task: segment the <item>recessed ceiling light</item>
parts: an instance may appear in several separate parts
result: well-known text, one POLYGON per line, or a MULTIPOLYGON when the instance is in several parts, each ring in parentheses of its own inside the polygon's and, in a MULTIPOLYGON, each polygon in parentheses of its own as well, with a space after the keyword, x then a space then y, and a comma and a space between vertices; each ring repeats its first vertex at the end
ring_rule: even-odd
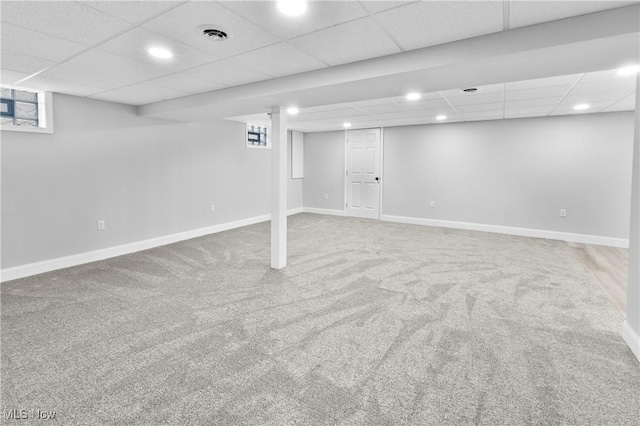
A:
POLYGON ((409 100, 416 100, 421 98, 421 94, 417 93, 410 93, 406 95, 406 99, 409 100))
POLYGON ((437 120, 441 121, 446 119, 448 117, 445 115, 438 115, 437 117, 436 115, 436 120, 437 120))
POLYGON ((627 76, 635 74, 639 72, 640 70, 640 66, 634 65, 636 66, 629 66, 621 68, 618 71, 618 75, 623 76, 627 76))
POLYGON ((347 128, 351 127, 351 123, 349 122, 345 122, 344 124, 343 122, 343 127, 347 128))
POLYGON ((288 16, 297 16, 302 14, 306 11, 307 7, 307 0, 278 0, 277 5, 278 9, 284 14, 288 16))
POLYGON ((574 106, 574 110, 585 110, 589 108, 589 104, 584 104, 578 104, 574 106))
POLYGON ((153 47, 148 49, 148 53, 153 56, 157 58, 166 59, 172 58, 173 56, 172 52, 166 49, 158 47, 153 47))
POLYGON ((287 113, 290 115, 294 115, 298 114, 299 110, 297 107, 290 107, 287 109, 287 113))

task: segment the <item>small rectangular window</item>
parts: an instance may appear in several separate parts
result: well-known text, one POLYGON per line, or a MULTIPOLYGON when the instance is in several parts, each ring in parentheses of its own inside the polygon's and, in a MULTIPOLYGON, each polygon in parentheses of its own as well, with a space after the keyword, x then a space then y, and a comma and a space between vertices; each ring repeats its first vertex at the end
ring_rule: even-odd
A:
POLYGON ((52 122, 51 103, 52 97, 50 93, 45 92, 5 86, 1 87, 0 110, 0 125, 2 130, 27 131, 45 133, 53 133, 52 122))
POLYGON ((270 126, 262 125, 251 124, 247 124, 247 133, 246 144, 247 148, 252 148, 271 149, 271 131, 270 126))

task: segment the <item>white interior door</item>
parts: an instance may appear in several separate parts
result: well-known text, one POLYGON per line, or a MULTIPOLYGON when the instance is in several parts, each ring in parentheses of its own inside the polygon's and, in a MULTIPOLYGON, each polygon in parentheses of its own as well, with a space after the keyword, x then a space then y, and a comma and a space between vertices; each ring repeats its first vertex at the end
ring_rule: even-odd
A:
POLYGON ((351 130, 347 132, 347 210, 347 216, 351 216, 376 219, 380 218, 379 206, 380 196, 380 158, 381 154, 380 129, 366 129, 364 130, 351 130))

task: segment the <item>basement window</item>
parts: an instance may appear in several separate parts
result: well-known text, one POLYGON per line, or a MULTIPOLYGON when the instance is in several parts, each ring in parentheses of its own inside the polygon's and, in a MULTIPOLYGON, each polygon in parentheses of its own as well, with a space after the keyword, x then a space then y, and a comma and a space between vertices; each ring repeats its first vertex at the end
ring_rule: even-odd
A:
POLYGON ((246 139, 246 144, 247 148, 271 149, 271 131, 270 126, 254 124, 247 124, 246 139))
POLYGON ((51 106, 51 101, 52 97, 50 92, 39 91, 22 88, 6 86, 0 86, 0 130, 45 133, 53 133, 51 106))

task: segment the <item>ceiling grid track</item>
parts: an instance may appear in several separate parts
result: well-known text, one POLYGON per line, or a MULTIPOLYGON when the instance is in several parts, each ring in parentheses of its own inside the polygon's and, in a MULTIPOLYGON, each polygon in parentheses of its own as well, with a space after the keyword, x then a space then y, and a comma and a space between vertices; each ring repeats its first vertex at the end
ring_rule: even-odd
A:
POLYGON ((584 78, 585 74, 586 73, 582 73, 579 77, 571 86, 558 102, 554 105, 552 109, 546 116, 551 116, 551 115, 556 109, 564 100, 571 92, 580 81, 584 78))

